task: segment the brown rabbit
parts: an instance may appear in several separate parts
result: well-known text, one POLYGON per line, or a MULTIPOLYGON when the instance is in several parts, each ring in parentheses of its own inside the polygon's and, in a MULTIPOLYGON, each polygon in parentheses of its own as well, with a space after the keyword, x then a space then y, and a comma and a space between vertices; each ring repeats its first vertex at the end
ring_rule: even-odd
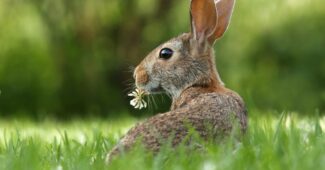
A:
POLYGON ((134 72, 134 76, 137 88, 142 90, 150 94, 162 92, 166 92, 172 96, 172 106, 169 112, 159 114, 148 119, 132 128, 127 133, 111 151, 107 156, 107 161, 122 151, 126 151, 132 147, 139 138, 146 148, 154 152, 158 152, 164 141, 160 139, 168 139, 172 138, 172 145, 175 146, 183 141, 183 140, 189 133, 188 124, 197 131, 202 138, 207 140, 220 138, 229 135, 236 123, 239 127, 241 133, 245 132, 247 126, 247 122, 245 105, 241 97, 236 93, 226 88, 220 78, 215 66, 214 52, 213 48, 214 42, 222 36, 227 29, 231 16, 234 4, 234 0, 192 0, 190 12, 191 16, 191 32, 183 34, 164 43, 151 52, 136 68, 134 72))

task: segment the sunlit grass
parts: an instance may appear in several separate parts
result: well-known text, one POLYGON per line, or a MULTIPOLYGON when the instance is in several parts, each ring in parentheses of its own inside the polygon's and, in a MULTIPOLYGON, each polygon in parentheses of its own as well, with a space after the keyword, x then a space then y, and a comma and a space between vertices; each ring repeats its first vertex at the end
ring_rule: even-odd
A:
POLYGON ((59 122, 48 120, 41 122, 36 123, 30 120, 26 120, 0 121, 0 143, 3 144, 4 140, 2 139, 18 135, 20 139, 24 139, 32 137, 39 137, 44 142, 51 143, 54 139, 58 141, 63 141, 64 136, 63 135, 64 133, 68 134, 69 138, 77 141, 83 143, 95 133, 102 133, 104 137, 109 137, 116 140, 132 126, 136 119, 130 117, 128 118, 124 118, 117 120, 105 120, 93 119, 88 121, 82 120, 75 120, 68 122, 59 122))
POLYGON ((37 123, 30 121, 1 121, 0 128, 0 169, 102 169, 106 168, 113 169, 192 169, 208 170, 221 169, 325 169, 325 137, 322 130, 325 128, 325 118, 302 118, 295 115, 297 114, 282 114, 282 116, 262 116, 262 114, 254 114, 250 119, 248 133, 240 143, 230 138, 229 141, 221 145, 217 145, 212 143, 207 143, 204 152, 200 151, 189 151, 182 146, 174 150, 167 147, 163 149, 158 155, 154 156, 146 152, 140 147, 114 161, 107 167, 104 162, 106 154, 116 143, 119 137, 130 127, 137 121, 131 118, 127 118, 119 120, 101 120, 75 121, 63 123, 58 122, 48 121, 37 123))

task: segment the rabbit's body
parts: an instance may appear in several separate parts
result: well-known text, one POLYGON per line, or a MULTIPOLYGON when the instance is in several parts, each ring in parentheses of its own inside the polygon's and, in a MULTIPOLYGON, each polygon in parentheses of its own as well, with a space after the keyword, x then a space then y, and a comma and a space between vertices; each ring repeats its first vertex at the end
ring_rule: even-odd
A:
POLYGON ((137 66, 134 72, 134 76, 137 88, 149 93, 165 92, 171 95, 173 100, 170 112, 168 112, 156 115, 143 122, 138 124, 128 132, 112 150, 108 155, 108 159, 124 150, 127 151, 140 139, 147 149, 155 152, 159 151, 160 146, 170 139, 174 147, 183 141, 188 144, 189 141, 184 141, 192 126, 203 139, 210 140, 220 140, 229 134, 238 125, 239 132, 245 132, 247 126, 246 111, 244 103, 240 96, 236 93, 226 88, 220 78, 215 65, 213 45, 216 39, 219 39, 225 31, 228 25, 234 4, 234 0, 191 0, 191 17, 192 31, 181 35, 166 42, 155 49, 137 66))
POLYGON ((222 138, 229 135, 234 126, 234 118, 240 121, 238 124, 241 132, 246 131, 246 110, 242 99, 235 93, 229 90, 224 89, 223 91, 217 92, 210 92, 203 88, 199 87, 191 87, 183 92, 183 93, 178 101, 173 103, 173 108, 171 111, 154 116, 143 122, 138 124, 133 128, 123 137, 118 145, 111 151, 111 155, 118 154, 121 150, 126 149, 126 150, 132 147, 139 138, 146 148, 152 151, 157 152, 164 143, 169 139, 171 139, 172 145, 175 146, 183 141, 183 140, 189 133, 188 128, 190 127, 194 128, 199 135, 204 139, 220 140, 222 138))

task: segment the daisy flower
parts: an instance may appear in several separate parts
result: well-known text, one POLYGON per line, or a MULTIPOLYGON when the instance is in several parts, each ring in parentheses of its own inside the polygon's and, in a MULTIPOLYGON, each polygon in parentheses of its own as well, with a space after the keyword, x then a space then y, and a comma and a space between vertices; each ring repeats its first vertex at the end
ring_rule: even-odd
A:
POLYGON ((147 107, 147 103, 146 102, 143 98, 146 94, 144 91, 137 89, 136 90, 128 94, 128 96, 134 97, 135 98, 130 101, 130 105, 131 105, 136 109, 140 109, 145 108, 147 107))

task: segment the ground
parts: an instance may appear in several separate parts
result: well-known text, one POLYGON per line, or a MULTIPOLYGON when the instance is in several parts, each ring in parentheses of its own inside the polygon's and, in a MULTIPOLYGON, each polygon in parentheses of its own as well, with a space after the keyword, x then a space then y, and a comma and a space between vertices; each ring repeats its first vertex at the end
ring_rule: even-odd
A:
POLYGON ((250 116, 249 123, 249 128, 245 137, 239 142, 231 138, 226 142, 220 145, 209 143, 205 143, 205 151, 189 151, 182 146, 174 150, 167 147, 162 149, 161 153, 155 156, 143 150, 140 146, 131 152, 114 161, 109 166, 105 165, 104 161, 106 154, 116 143, 120 136, 128 130, 138 120, 133 118, 125 118, 113 120, 109 119, 76 120, 68 122, 56 122, 51 120, 40 122, 25 120, 0 120, 0 169, 25 169, 42 170, 47 169, 51 170, 82 169, 103 169, 124 170, 135 169, 144 170, 148 169, 159 170, 190 170, 245 169, 268 169, 273 170, 280 169, 292 170, 305 169, 325 169, 325 136, 322 129, 325 129, 325 117, 321 118, 311 117, 301 117, 294 113, 288 113, 269 115, 264 115, 261 113, 254 113, 250 116))

